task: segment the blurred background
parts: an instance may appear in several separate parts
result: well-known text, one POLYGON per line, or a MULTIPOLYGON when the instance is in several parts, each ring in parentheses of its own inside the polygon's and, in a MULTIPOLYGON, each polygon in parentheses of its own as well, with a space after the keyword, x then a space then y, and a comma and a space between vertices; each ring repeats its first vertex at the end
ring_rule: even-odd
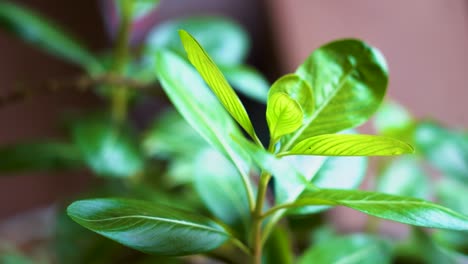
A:
MULTIPOLYGON (((244 26, 251 38, 252 46, 247 62, 265 75, 269 81, 273 81, 282 75, 291 72, 315 49, 325 43, 338 38, 359 38, 380 49, 387 59, 390 70, 390 84, 387 95, 406 107, 414 116, 434 118, 450 128, 466 129, 468 125, 467 105, 468 91, 466 82, 468 65, 468 1, 464 0, 405 0, 383 1, 364 0, 352 1, 328 0, 189 0, 170 0, 162 2, 157 11, 137 24, 131 42, 138 43, 153 26, 172 18, 198 14, 214 14, 228 17, 244 26)), ((57 124, 61 112, 67 108, 91 108, 103 102, 91 93, 82 93, 72 89, 42 96, 36 96, 16 103, 4 105, 0 108, 0 145, 42 137, 62 136, 57 124)), ((86 170, 72 173, 33 173, 0 176, 0 222, 32 209, 48 207, 55 202, 87 189, 92 179, 86 170)), ((107 49, 111 43, 115 23, 105 1, 16 0, 15 3, 22 4, 52 19, 86 43, 91 50, 96 52, 107 49), (107 14, 107 22, 100 17, 103 13, 107 14)), ((78 69, 30 46, 7 32, 0 30, 0 93, 5 94, 13 90, 19 80, 32 87, 36 84, 52 78, 64 78, 78 74, 78 69)), ((249 107, 256 120, 263 120, 264 107, 249 101, 249 107)), ((157 110, 157 106, 147 106, 143 109, 157 110)), ((364 127, 364 131, 371 132, 371 127, 364 127)))

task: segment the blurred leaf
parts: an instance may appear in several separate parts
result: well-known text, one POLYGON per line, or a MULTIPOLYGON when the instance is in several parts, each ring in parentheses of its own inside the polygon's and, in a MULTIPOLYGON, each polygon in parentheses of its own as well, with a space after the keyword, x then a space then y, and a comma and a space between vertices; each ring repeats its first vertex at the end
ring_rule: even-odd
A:
POLYGON ((257 138, 254 128, 246 111, 242 103, 237 95, 225 78, 222 73, 200 44, 188 33, 182 30, 179 32, 181 40, 186 51, 190 62, 191 62, 216 96, 230 114, 245 131, 253 138, 257 138))
MULTIPOLYGON (((159 5, 160 1, 161 0, 130 0, 133 1, 132 11, 132 16, 134 20, 137 20, 145 16, 154 10, 159 5)), ((122 6, 124 1, 129 1, 127 0, 117 0, 119 10, 123 10, 122 6)))
POLYGON ((63 31, 55 24, 27 9, 15 4, 10 3, 6 1, 0 1, 0 25, 12 32, 22 39, 43 49, 49 53, 57 56, 68 61, 79 65, 93 73, 101 70, 101 66, 92 54, 82 46, 79 42, 63 31))
POLYGON ((468 141, 463 137, 462 133, 451 131, 437 124, 429 122, 423 122, 417 125, 415 136, 416 149, 429 161, 429 163, 437 168, 446 175, 454 178, 464 183, 468 183, 468 141))
POLYGON ((250 225, 250 211, 246 193, 240 176, 233 165, 222 155, 218 151, 208 148, 195 157, 193 175, 195 188, 205 204, 214 215, 225 223, 241 231, 238 233, 243 235, 250 225))
POLYGON ((73 124, 72 131, 73 139, 79 150, 82 156, 90 168, 98 175, 118 177, 129 177, 142 171, 144 166, 144 162, 143 155, 128 128, 119 127, 112 123, 111 119, 95 117, 81 120, 73 124))
POLYGON ((374 124, 377 132, 382 135, 393 137, 406 140, 411 138, 412 135, 413 121, 411 116, 404 107, 394 102, 385 101, 380 107, 375 116, 375 120, 374 124))
POLYGON ((286 152, 287 155, 313 155, 336 156, 385 156, 407 154, 413 153, 414 149, 407 143, 391 138, 379 136, 367 135, 328 134, 325 134, 305 139, 295 145, 290 151, 286 152))
POLYGON ((70 217, 83 226, 93 231, 127 246, 146 253, 160 255, 184 255, 195 254, 210 251, 222 245, 230 236, 223 228, 206 218, 188 213, 177 209, 142 201, 126 199, 110 199, 94 199, 77 201, 70 205, 67 210, 70 217))
POLYGON ((35 263, 30 259, 25 256, 15 253, 8 253, 4 254, 0 254, 0 263, 5 264, 31 264, 35 263))
POLYGON ((271 141, 276 142, 281 136, 289 134, 295 131, 302 125, 303 117, 303 113, 300 105, 287 94, 282 92, 276 92, 268 95, 268 101, 266 113, 266 117, 270 133, 271 141))
POLYGON ((384 96, 388 80, 386 63, 381 53, 377 50, 360 41, 352 39, 346 39, 329 43, 314 51, 297 70, 296 74, 305 80, 313 90, 316 111, 304 121, 303 127, 295 132, 286 145, 286 149, 300 141, 317 135, 334 133, 346 129, 358 126, 363 123, 376 111, 384 96))
POLYGON ((216 64, 224 66, 241 64, 245 59, 249 44, 247 35, 239 25, 225 18, 217 17, 193 17, 169 21, 154 28, 148 35, 146 42, 152 52, 148 52, 153 60, 154 49, 167 48, 181 54, 185 53, 177 31, 183 29, 187 31, 197 39, 210 55, 216 64))
POLYGON ((78 168, 83 165, 79 152, 72 144, 56 141, 39 141, 35 142, 25 142, 3 146, 0 147, 0 172, 23 172, 53 170, 62 170, 78 168))
MULTIPOLYGON (((312 179, 312 184, 317 187, 331 189, 357 189, 364 179, 367 169, 367 158, 363 157, 331 157, 325 160, 322 166, 312 179)), ((288 211, 289 214, 309 214, 319 212, 329 208, 329 206, 310 206, 306 207, 302 207, 288 211)))
POLYGON ((323 189, 314 191, 306 190, 297 200, 293 206, 322 205, 338 206, 340 205, 354 209, 370 215, 411 225, 433 228, 440 228, 454 230, 468 230, 468 216, 460 214, 445 207, 430 202, 415 198, 409 197, 391 195, 373 192, 354 190, 323 189))
POLYGON ((267 80, 262 76, 260 72, 253 68, 248 66, 240 65, 242 66, 230 66, 226 67, 220 66, 221 70, 230 84, 238 91, 248 97, 257 101, 261 103, 265 103, 267 99, 268 91, 270 86, 267 80))
POLYGON ((468 215, 468 203, 467 205, 468 197, 468 186, 459 183, 449 179, 441 179, 436 185, 436 194, 439 202, 452 209, 468 215))
POLYGON ((278 225, 273 231, 269 237, 264 247, 264 253, 262 257, 262 264, 274 264, 278 263, 285 264, 290 264, 294 263, 294 258, 293 251, 291 247, 292 246, 292 242, 286 229, 278 225))
POLYGON ((391 263, 391 259, 389 246, 380 239, 367 235, 359 234, 349 236, 333 238, 319 244, 315 245, 306 251, 303 256, 299 259, 298 264, 321 263, 335 263, 360 264, 391 263))
POLYGON ((377 191, 383 193, 414 197, 419 198, 429 198, 430 189, 429 176, 425 174, 417 160, 413 157, 406 156, 392 161, 385 169, 381 175, 377 178, 377 191))

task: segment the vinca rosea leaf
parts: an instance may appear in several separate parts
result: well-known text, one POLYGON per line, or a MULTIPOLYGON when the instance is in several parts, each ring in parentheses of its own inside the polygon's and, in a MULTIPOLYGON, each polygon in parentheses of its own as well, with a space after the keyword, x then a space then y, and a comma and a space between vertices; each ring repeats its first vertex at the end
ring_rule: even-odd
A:
POLYGON ((188 33, 186 31, 180 30, 179 32, 182 43, 187 53, 189 61, 192 63, 213 92, 215 94, 226 109, 245 131, 253 138, 257 138, 252 124, 245 108, 237 95, 227 81, 220 70, 209 56, 196 40, 188 33))
POLYGON ((70 35, 62 30, 59 26, 49 21, 45 18, 21 6, 4 1, 0 1, 0 26, 10 31, 22 39, 43 49, 49 53, 57 56, 68 61, 79 65, 91 72, 99 71, 102 67, 92 54, 70 35))
POLYGON ((222 227, 207 218, 189 213, 181 210, 153 203, 138 200, 106 198, 107 199, 95 199, 76 201, 67 208, 68 215, 79 224, 95 232, 124 245, 149 254, 166 255, 190 255, 210 251, 222 245, 230 236, 222 227))
POLYGON ((303 117, 303 113, 300 105, 287 94, 282 92, 278 92, 270 94, 269 93, 266 113, 267 122, 270 132, 271 141, 276 142, 281 136, 289 134, 293 132, 302 125, 303 117))
POLYGON ((285 154, 292 155, 312 155, 335 156, 389 156, 394 155, 409 154, 414 152, 414 150, 409 144, 392 138, 379 136, 367 135, 330 134, 326 134, 305 139, 297 144, 289 151, 285 154))
POLYGON ((433 228, 439 228, 457 230, 468 230, 468 216, 463 215, 443 206, 419 199, 410 197, 398 196, 373 192, 354 190, 324 189, 313 191, 306 190, 296 201, 293 206, 321 205, 340 206, 345 206, 362 212, 374 216, 403 223, 418 226, 433 228))
POLYGON ((329 43, 314 51, 298 69, 296 73, 309 84, 313 91, 315 103, 315 113, 305 120, 303 127, 296 131, 285 146, 286 149, 307 138, 318 135, 334 133, 346 129, 358 126, 366 121, 376 110, 384 97, 388 80, 386 63, 381 53, 377 50, 361 41, 352 39, 345 39, 329 43))

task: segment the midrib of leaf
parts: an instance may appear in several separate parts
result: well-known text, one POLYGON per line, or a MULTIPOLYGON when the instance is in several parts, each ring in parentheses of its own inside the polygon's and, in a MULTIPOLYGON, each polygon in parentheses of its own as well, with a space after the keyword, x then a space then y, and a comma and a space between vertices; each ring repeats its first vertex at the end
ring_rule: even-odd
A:
POLYGON ((198 224, 190 222, 178 220, 162 218, 158 217, 145 216, 137 215, 129 215, 125 216, 113 217, 102 219, 90 219, 84 218, 74 215, 73 214, 73 218, 88 222, 105 222, 119 220, 132 219, 149 220, 162 222, 187 226, 194 228, 197 228, 203 230, 210 231, 221 234, 227 236, 228 234, 219 230, 212 228, 208 226, 198 224))
MULTIPOLYGON (((352 66, 350 70, 343 76, 338 85, 338 86, 331 94, 320 106, 312 115, 311 117, 307 119, 304 123, 293 135, 287 143, 281 148, 280 152, 289 150, 289 149, 302 134, 310 125, 329 103, 344 86, 344 84, 349 75, 355 70, 357 66, 352 66)), ((312 89, 314 89, 313 86, 312 89)))
MULTIPOLYGON (((281 119, 285 114, 286 116, 287 117, 288 117, 287 112, 287 110, 283 110, 285 111, 281 111, 281 112, 277 117, 277 121, 280 120, 281 120, 281 119)), ((276 122, 275 126, 273 131, 277 131, 280 124, 280 122, 276 122)), ((274 138, 274 140, 277 140, 277 138, 274 138)), ((284 120, 288 121, 286 117, 286 119, 284 120)))

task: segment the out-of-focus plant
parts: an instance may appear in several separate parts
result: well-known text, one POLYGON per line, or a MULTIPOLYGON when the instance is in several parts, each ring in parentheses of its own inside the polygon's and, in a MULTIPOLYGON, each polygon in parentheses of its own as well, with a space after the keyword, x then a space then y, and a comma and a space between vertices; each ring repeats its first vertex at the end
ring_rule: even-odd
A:
MULTIPOLYGON (((413 149, 409 144, 390 137, 337 133, 364 123, 375 111, 383 99, 387 85, 387 66, 380 52, 359 40, 347 39, 329 43, 314 51, 295 73, 284 76, 274 83, 268 93, 266 115, 270 136, 268 147, 264 147, 257 134, 245 108, 214 61, 191 34, 180 29, 180 38, 190 63, 179 54, 167 49, 156 50, 155 70, 164 90, 181 115, 215 149, 205 150, 193 157, 197 164, 211 163, 210 169, 205 171, 202 166, 193 171, 195 186, 211 214, 212 218, 196 212, 146 201, 120 198, 105 198, 81 200, 71 204, 67 210, 70 217, 88 229, 127 246, 153 255, 176 256, 199 254, 209 252, 231 262, 272 263, 288 263, 294 259, 286 225, 279 221, 289 214, 308 214, 337 206, 344 206, 378 217, 416 226, 454 230, 468 230, 468 217, 443 206, 417 198, 357 190, 353 190, 362 176, 360 165, 365 164, 362 160, 343 160, 333 156, 389 156, 413 153, 413 149), (342 171, 339 164, 346 162, 354 163, 357 171, 342 171), (345 185, 341 180, 351 176, 359 180, 348 179, 345 185), (271 180, 274 188, 268 193, 271 180)), ((348 237, 327 240, 305 251, 298 259, 298 263, 335 263, 339 262, 362 263, 390 262, 386 243, 370 235, 355 235, 348 237)))
MULTIPOLYGON (((32 94, 39 96, 55 91, 74 88, 80 91, 94 91, 105 100, 107 105, 91 112, 87 110, 65 116, 66 137, 59 139, 40 139, 7 144, 0 147, 0 171, 3 175, 37 171, 58 171, 88 169, 95 175, 105 180, 103 185, 80 197, 117 195, 156 201, 203 211, 202 205, 191 185, 193 166, 200 166, 188 152, 207 144, 173 110, 167 109, 154 117, 154 122, 138 124, 139 130, 129 115, 134 107, 146 97, 161 96, 158 76, 154 74, 155 50, 163 48, 182 53, 182 47, 179 43, 176 29, 185 28, 200 39, 224 70, 227 77, 234 87, 254 100, 265 102, 270 85, 260 73, 245 64, 246 57, 250 44, 247 34, 238 24, 225 18, 208 16, 183 18, 167 21, 154 27, 143 42, 130 45, 130 40, 135 23, 154 12, 160 1, 121 0, 112 2, 117 12, 119 24, 114 41, 113 49, 96 54, 91 52, 79 41, 55 23, 24 7, 5 1, 0 1, 0 26, 33 46, 61 59, 80 67, 83 71, 78 77, 59 79, 49 76, 38 85, 21 83, 21 87, 0 97, 0 105, 6 106, 32 94)), ((57 216, 55 246, 57 261, 61 263, 112 263, 129 259, 147 261, 148 257, 135 256, 135 251, 129 251, 115 243, 87 231, 73 222, 65 214, 61 213, 57 216)), ((20 259, 7 253, 3 259, 20 259)))

